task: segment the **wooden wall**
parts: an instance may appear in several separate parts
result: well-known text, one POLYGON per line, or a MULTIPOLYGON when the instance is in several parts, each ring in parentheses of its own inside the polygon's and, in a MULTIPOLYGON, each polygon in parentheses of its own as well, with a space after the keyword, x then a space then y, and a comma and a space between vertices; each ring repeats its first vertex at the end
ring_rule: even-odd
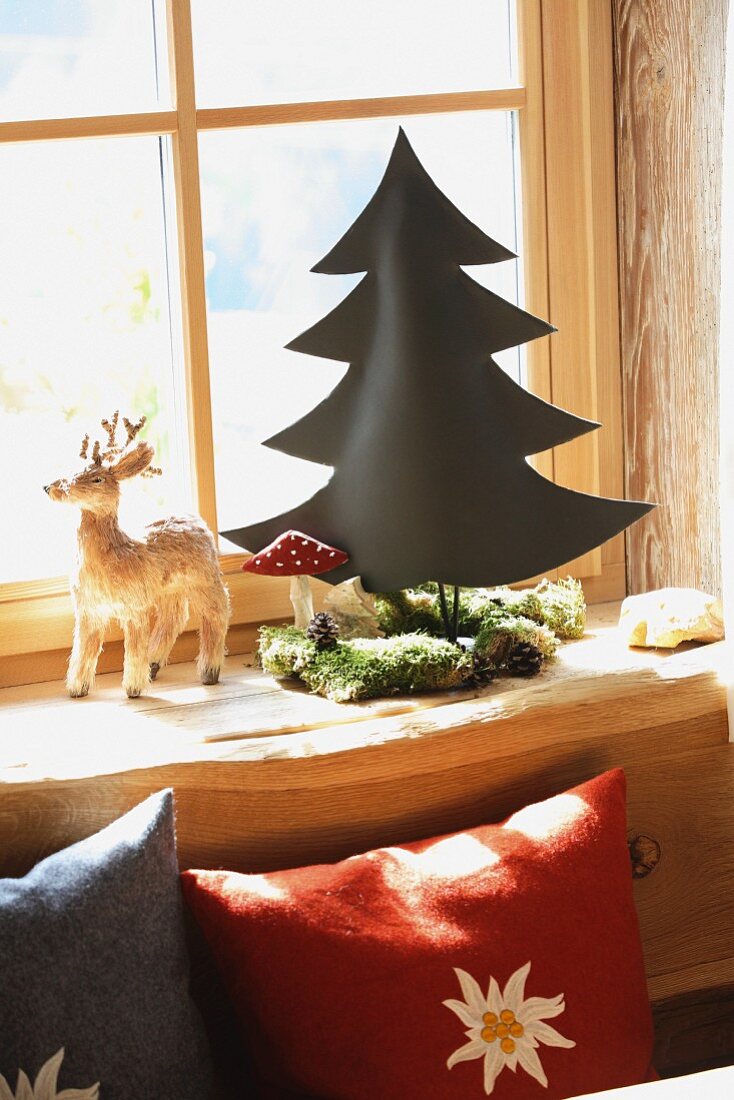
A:
POLYGON ((658 501, 659 507, 628 533, 628 580, 631 593, 669 585, 695 586, 718 595, 721 590, 719 514, 718 356, 720 283, 720 217, 725 49, 728 0, 611 0, 614 20, 622 372, 628 497, 658 501))

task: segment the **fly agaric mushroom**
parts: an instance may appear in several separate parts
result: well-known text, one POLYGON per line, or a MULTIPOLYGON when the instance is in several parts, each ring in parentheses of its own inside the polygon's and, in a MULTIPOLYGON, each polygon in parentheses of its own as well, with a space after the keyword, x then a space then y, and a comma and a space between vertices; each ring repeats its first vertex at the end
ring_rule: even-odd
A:
POLYGON ((242 567, 243 571, 266 576, 291 576, 290 597, 294 609, 295 626, 304 631, 314 616, 313 602, 308 578, 333 569, 349 560, 349 556, 345 552, 318 541, 299 531, 290 530, 279 536, 269 545, 249 559, 242 567))

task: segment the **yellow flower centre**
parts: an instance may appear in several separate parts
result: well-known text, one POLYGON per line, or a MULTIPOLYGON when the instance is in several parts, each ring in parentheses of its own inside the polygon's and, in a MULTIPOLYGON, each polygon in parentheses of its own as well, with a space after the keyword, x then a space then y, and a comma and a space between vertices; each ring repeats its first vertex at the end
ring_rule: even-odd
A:
POLYGON ((508 1055, 514 1052, 516 1045, 515 1040, 524 1034, 524 1026, 516 1020, 514 1012, 508 1009, 503 1009, 498 1017, 494 1012, 487 1012, 483 1015, 482 1020, 484 1027, 481 1032, 481 1038, 488 1043, 492 1043, 499 1039, 502 1051, 508 1055))

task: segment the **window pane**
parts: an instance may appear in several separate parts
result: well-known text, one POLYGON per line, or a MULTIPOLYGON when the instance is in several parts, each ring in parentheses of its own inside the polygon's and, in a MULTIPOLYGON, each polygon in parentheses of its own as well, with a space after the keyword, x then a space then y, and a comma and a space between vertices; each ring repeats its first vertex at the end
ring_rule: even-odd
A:
POLYGON ((4 183, 0 217, 3 262, 0 266, 0 468, 5 472, 0 482, 0 514, 12 518, 0 540, 0 582, 66 573, 73 558, 77 509, 49 501, 42 488, 45 484, 78 471, 85 464, 78 456, 83 433, 99 437, 99 420, 117 410, 131 418, 146 414, 150 421, 142 433, 156 448, 156 464, 163 466, 163 478, 131 481, 123 487, 123 523, 137 523, 189 505, 181 433, 177 428, 166 269, 159 138, 147 137, 0 146, 0 170, 4 183))
POLYGON ((161 3, 155 4, 147 0, 0 0, 0 120, 147 111, 168 102, 167 77, 159 101, 156 73, 157 54, 161 74, 166 73, 165 42, 161 3))
MULTIPOLYGON (((303 500, 328 480, 330 470, 257 445, 301 416, 325 397, 347 370, 346 365, 286 351, 284 345, 335 307, 362 276, 311 275, 310 268, 335 244, 369 200, 383 173, 397 133, 398 120, 374 120, 260 128, 200 135, 200 143, 218 511, 222 529, 272 515, 303 500)), ((419 158, 440 187, 463 212, 497 240, 516 251, 512 115, 488 112, 414 117, 402 123, 419 158)), ((472 276, 510 300, 517 301, 517 265, 515 261, 470 270, 472 276)), ((497 360, 518 377, 518 354, 512 349, 497 360)))
POLYGON ((213 106, 323 100, 485 89, 510 86, 514 83, 513 42, 511 15, 515 0, 350 0, 319 0, 315 3, 293 0, 192 0, 198 103, 213 106))

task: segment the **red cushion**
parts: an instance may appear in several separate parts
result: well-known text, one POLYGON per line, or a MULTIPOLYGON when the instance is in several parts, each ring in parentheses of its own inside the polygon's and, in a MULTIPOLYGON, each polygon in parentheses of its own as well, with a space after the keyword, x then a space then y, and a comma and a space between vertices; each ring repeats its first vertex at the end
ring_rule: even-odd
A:
POLYGON ((617 769, 550 800, 521 810, 502 824, 367 853, 339 863, 258 875, 192 870, 183 875, 184 893, 212 948, 263 1076, 281 1086, 337 1100, 456 1100, 492 1093, 501 1100, 565 1097, 644 1081, 651 1068, 652 1028, 625 835, 625 778, 617 769))

